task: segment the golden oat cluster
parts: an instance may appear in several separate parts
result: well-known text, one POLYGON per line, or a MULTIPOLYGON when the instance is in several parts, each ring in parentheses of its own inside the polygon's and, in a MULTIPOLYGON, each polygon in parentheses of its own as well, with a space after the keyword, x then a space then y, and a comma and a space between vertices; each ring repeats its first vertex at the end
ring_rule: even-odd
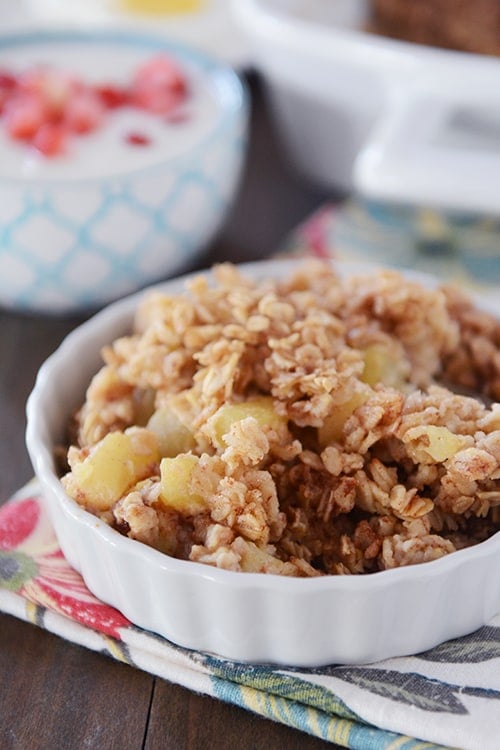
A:
POLYGON ((104 365, 89 385, 84 404, 75 417, 67 459, 70 471, 62 479, 67 492, 79 503, 124 534, 170 555, 235 571, 250 571, 297 576, 365 573, 431 560, 487 538, 498 529, 500 517, 500 405, 500 323, 477 309, 457 291, 426 288, 390 271, 342 280, 330 265, 309 261, 284 279, 255 281, 228 264, 214 268, 211 280, 201 276, 189 282, 184 295, 149 294, 136 312, 133 331, 102 350, 104 365))

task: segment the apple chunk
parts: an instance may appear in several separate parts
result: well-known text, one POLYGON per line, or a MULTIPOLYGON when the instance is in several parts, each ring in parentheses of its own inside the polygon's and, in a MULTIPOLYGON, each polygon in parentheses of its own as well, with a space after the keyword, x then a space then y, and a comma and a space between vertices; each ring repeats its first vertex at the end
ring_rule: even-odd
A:
POLYGON ((318 438, 321 449, 333 443, 341 441, 345 423, 360 406, 367 400, 368 396, 367 392, 355 392, 347 401, 336 406, 331 414, 325 420, 322 426, 318 428, 318 438))
POLYGON ((190 454, 180 454, 172 458, 166 457, 161 460, 160 469, 161 484, 159 500, 165 507, 173 509, 186 516, 195 515, 206 510, 207 504, 202 496, 190 490, 190 483, 193 472, 199 461, 197 456, 190 454))
POLYGON ((265 396, 243 402, 231 404, 227 404, 221 407, 215 413, 211 419, 211 425, 214 443, 223 448, 226 444, 224 437, 230 430, 233 423, 244 420, 249 417, 253 417, 261 427, 268 426, 278 432, 282 431, 287 425, 287 417, 277 414, 274 409, 272 397, 265 396))
POLYGON ((146 429, 132 427, 123 432, 116 431, 109 433, 93 447, 83 461, 74 464, 70 472, 62 480, 68 494, 93 512, 103 512, 110 509, 128 490, 138 482, 155 473, 159 459, 159 455, 156 436, 146 429))

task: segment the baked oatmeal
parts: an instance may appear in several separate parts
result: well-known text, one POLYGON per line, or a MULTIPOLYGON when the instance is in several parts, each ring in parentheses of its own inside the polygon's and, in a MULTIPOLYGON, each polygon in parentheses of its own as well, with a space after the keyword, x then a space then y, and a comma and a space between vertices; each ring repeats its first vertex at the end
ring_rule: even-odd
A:
POLYGON ((461 0, 369 0, 370 30, 381 35, 416 43, 449 49, 496 56, 500 56, 500 5, 497 0, 476 0, 469 2, 461 0))
POLYGON ((232 570, 303 576, 367 573, 432 560, 490 537, 500 524, 500 322, 475 306, 456 289, 428 289, 392 270, 344 279, 330 265, 310 260, 283 279, 254 280, 227 263, 187 282, 184 294, 147 293, 136 313, 132 331, 102 349, 103 365, 90 384, 84 402, 74 418, 63 484, 71 498, 124 534, 174 557, 232 570))

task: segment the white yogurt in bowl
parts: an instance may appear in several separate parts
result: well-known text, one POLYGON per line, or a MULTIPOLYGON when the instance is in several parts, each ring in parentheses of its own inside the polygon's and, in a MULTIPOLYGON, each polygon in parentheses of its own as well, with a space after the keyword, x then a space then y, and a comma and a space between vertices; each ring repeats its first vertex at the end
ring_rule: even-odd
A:
MULTIPOLYGON (((185 63, 182 68, 188 82, 189 90, 178 122, 131 106, 121 107, 108 112, 104 123, 95 131, 73 141, 68 153, 55 159, 48 159, 22 143, 11 138, 4 129, 0 129, 0 179, 40 179, 47 180, 97 178, 119 175, 156 164, 159 159, 168 159, 186 153, 209 134, 221 112, 216 79, 208 78, 196 67, 185 63), (135 147, 126 140, 129 133, 142 133, 150 139, 146 148, 135 147)), ((0 69, 5 68, 17 73, 42 65, 58 71, 64 71, 90 83, 126 86, 145 59, 144 49, 127 46, 117 41, 109 44, 81 42, 53 44, 48 42, 0 48, 0 69)))
POLYGON ((0 70, 18 75, 30 68, 60 71, 92 85, 126 87, 142 64, 160 54, 173 59, 187 81, 187 95, 170 117, 129 105, 107 110, 101 124, 91 132, 70 138, 64 153, 48 158, 22 140, 13 139, 0 120, 0 303, 8 307, 55 312, 98 307, 115 298, 185 268, 208 243, 223 221, 236 186, 244 154, 247 114, 246 95, 239 77, 229 68, 177 43, 129 33, 71 31, 13 34, 0 38, 0 70))

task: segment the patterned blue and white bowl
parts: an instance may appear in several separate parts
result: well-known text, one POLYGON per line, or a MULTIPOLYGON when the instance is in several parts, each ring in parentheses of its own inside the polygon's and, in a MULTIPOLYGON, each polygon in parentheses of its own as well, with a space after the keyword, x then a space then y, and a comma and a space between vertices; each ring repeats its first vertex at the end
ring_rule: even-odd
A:
POLYGON ((248 108, 246 90, 237 75, 229 68, 177 43, 127 32, 63 31, 13 34, 0 38, 0 68, 21 70, 32 64, 44 63, 76 73, 89 81, 125 83, 137 65, 161 51, 175 58, 186 73, 193 95, 187 104, 187 121, 171 125, 170 130, 159 122, 153 138, 154 148, 126 148, 124 134, 144 127, 144 113, 124 110, 97 133, 81 138, 68 159, 35 159, 24 144, 13 143, 4 132, 0 132, 0 306, 22 310, 57 313, 97 308, 125 294, 188 268, 207 246, 224 221, 236 189, 245 154, 248 108))

